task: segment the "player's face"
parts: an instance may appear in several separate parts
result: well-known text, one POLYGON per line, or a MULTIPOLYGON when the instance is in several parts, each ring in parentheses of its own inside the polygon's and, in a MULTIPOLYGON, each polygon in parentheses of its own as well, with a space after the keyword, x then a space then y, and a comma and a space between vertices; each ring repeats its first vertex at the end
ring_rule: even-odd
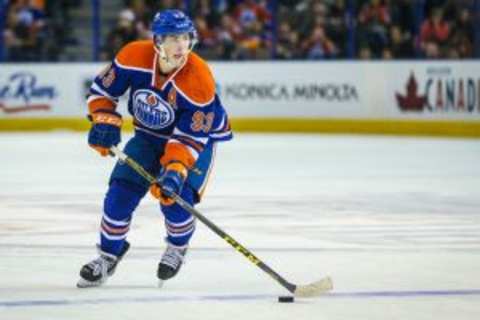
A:
POLYGON ((173 35, 169 35, 165 37, 162 44, 166 55, 169 61, 173 61, 178 66, 183 63, 184 60, 189 51, 191 40, 189 34, 185 33, 186 34, 173 35))

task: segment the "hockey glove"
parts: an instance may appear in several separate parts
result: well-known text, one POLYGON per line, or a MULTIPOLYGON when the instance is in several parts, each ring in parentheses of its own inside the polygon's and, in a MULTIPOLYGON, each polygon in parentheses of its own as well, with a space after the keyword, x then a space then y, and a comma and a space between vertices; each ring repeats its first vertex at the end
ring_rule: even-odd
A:
POLYGON ((116 112, 112 111, 99 110, 88 117, 92 122, 92 126, 89 132, 88 139, 89 145, 103 156, 107 156, 109 153, 109 148, 120 143, 121 139, 120 134, 120 130, 122 123, 121 115, 116 112))
POLYGON ((156 183, 151 185, 150 191, 152 195, 156 198, 160 200, 161 204, 167 206, 172 205, 175 201, 170 197, 174 194, 178 195, 182 192, 183 185, 187 176, 188 172, 187 168, 183 164, 179 162, 172 162, 165 167, 165 171, 163 169, 158 178, 156 183))

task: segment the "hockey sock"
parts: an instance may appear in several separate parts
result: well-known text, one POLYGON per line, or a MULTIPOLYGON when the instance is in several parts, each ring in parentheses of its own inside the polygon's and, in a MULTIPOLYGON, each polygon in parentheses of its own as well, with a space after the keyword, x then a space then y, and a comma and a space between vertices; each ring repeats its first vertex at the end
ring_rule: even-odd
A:
MULTIPOLYGON (((195 220, 192 215, 175 203, 175 204, 167 206, 162 205, 161 208, 165 218, 165 223, 167 234, 167 241, 176 246, 183 246, 187 245, 195 230, 195 220)), ((189 186, 183 189, 181 197, 191 205, 193 202, 193 191, 189 186)))
POLYGON ((100 234, 100 247, 102 251, 118 256, 122 251, 129 229, 133 211, 135 210, 145 193, 140 191, 136 186, 120 180, 113 180, 104 200, 104 213, 102 218, 100 234))

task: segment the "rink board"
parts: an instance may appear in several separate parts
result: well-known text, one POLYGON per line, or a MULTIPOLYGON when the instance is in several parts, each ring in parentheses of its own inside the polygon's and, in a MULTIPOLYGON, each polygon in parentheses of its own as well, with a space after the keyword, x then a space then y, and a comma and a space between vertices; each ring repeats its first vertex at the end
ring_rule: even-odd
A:
MULTIPOLYGON (((235 63, 217 62, 210 65, 217 81, 217 90, 232 119, 233 126, 236 131, 262 132, 318 132, 341 133, 370 133, 480 137, 480 63, 475 61, 431 62, 403 62, 239 62, 235 63)), ((106 64, 51 64, 31 65, 9 64, 1 66, 0 79, 0 131, 14 131, 63 129, 86 130, 89 126, 85 118, 86 111, 85 98, 92 79, 106 64)), ((124 97, 120 102, 119 111, 123 114, 127 114, 124 97)))

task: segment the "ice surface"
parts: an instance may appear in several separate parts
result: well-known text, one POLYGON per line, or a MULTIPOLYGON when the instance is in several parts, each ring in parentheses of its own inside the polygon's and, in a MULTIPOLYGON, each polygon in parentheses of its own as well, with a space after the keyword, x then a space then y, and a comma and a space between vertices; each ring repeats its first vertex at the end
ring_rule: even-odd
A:
POLYGON ((322 135, 237 135, 234 141, 219 146, 215 171, 203 203, 197 208, 288 280, 297 283, 310 283, 326 275, 333 277, 335 290, 317 299, 298 299, 292 304, 278 304, 277 296, 287 294, 285 290, 200 223, 193 240, 187 263, 180 274, 161 289, 156 288, 156 266, 164 247, 163 238, 165 234, 162 217, 154 200, 146 197, 137 212, 129 237, 133 247, 105 287, 79 290, 75 286, 81 265, 94 257, 103 198, 113 159, 100 158, 86 146, 85 134, 56 132, 43 134, 0 134, 0 319, 290 319, 449 319, 480 319, 480 143, 475 140, 322 135))

